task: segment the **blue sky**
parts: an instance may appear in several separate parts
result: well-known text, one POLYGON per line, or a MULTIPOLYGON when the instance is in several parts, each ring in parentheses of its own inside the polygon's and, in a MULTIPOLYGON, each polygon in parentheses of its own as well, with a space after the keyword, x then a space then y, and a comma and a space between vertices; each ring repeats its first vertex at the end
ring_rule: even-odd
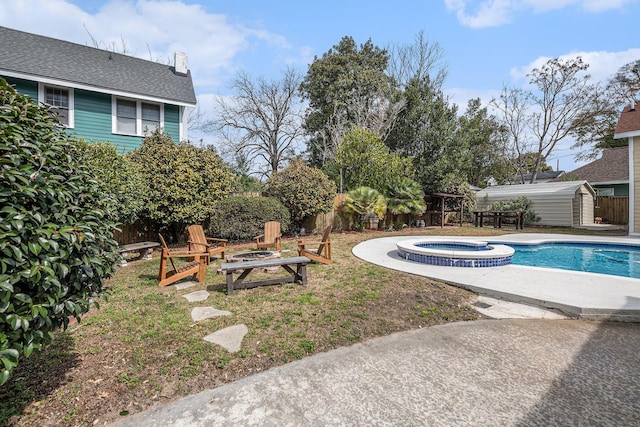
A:
MULTIPOLYGON (((430 42, 439 44, 444 51, 449 73, 444 87, 451 100, 463 111, 469 98, 480 97, 486 102, 498 94, 503 85, 525 86, 527 72, 552 57, 573 57, 579 54, 591 66, 589 70, 595 80, 606 80, 622 65, 640 58, 640 44, 637 37, 637 26, 640 21, 640 0, 341 0, 307 1, 279 0, 156 1, 141 0, 0 0, 0 25, 92 46, 91 36, 104 44, 126 44, 129 54, 147 59, 170 61, 176 49, 187 53, 199 101, 205 113, 212 105, 214 95, 228 95, 230 81, 241 68, 251 75, 277 79, 287 66, 294 66, 304 73, 315 55, 320 56, 347 34, 361 44, 370 38, 378 46, 411 43, 421 30, 430 42)), ((549 163, 555 168, 559 161, 560 169, 572 170, 576 165, 566 142, 549 163)))

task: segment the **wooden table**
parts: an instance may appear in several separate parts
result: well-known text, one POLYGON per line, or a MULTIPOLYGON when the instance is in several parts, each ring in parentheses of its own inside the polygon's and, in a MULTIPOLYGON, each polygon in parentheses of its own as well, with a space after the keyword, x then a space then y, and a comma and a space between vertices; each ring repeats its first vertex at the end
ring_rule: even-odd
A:
POLYGON ((502 228, 504 219, 515 219, 515 223, 516 229, 524 229, 524 211, 474 211, 474 227, 483 227, 484 218, 492 219, 494 228, 502 228))
POLYGON ((265 260, 223 263, 219 269, 226 274, 227 295, 231 295, 234 289, 247 289, 267 285, 298 282, 305 286, 307 282, 307 278, 306 265, 312 261, 308 258, 303 256, 296 256, 298 257, 277 258, 265 260), (243 281, 254 268, 265 268, 279 266, 284 268, 290 275, 285 277, 269 278, 250 281, 243 281), (233 274, 237 271, 241 271, 240 275, 234 280, 233 274))

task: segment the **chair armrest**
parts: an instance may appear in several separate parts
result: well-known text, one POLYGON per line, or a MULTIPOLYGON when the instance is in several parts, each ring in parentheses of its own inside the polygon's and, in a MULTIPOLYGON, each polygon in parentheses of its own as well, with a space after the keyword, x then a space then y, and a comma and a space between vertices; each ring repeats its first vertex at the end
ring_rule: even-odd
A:
POLYGON ((210 255, 206 252, 198 251, 173 251, 168 253, 164 254, 165 257, 170 258, 195 257, 202 256, 206 256, 210 255))
POLYGON ((206 238, 207 241, 210 241, 218 243, 225 243, 225 245, 228 241, 227 239, 213 238, 206 238))
POLYGON ((207 248, 209 248, 211 246, 210 244, 198 242, 188 241, 188 242, 190 246, 193 245, 203 246, 207 248))
MULTIPOLYGON (((312 241, 304 240, 304 245, 305 244, 319 245, 322 244, 330 244, 330 242, 328 241, 324 242, 320 241, 312 241)), ((298 244, 303 243, 303 241, 297 241, 300 243, 298 244)))
POLYGON ((258 241, 259 239, 264 238, 264 234, 262 234, 260 235, 255 237, 254 240, 258 241))

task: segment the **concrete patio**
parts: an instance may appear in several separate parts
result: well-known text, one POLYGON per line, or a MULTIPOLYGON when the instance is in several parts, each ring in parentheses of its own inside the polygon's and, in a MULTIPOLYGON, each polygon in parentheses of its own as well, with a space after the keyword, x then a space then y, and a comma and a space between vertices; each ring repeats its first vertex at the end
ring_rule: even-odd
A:
MULTIPOLYGON (((470 290, 480 295, 484 295, 509 301, 533 305, 559 311, 571 317, 595 320, 640 321, 640 280, 626 277, 563 270, 511 265, 500 267, 476 268, 443 267, 407 261, 398 256, 396 246, 397 241, 412 239, 410 235, 367 240, 352 248, 354 255, 366 261, 388 268, 435 279, 470 290)), ((522 233, 487 238, 469 237, 443 237, 443 240, 467 241, 472 240, 487 240, 504 244, 528 242, 555 241, 594 242, 622 244, 640 244, 638 238, 522 233)))

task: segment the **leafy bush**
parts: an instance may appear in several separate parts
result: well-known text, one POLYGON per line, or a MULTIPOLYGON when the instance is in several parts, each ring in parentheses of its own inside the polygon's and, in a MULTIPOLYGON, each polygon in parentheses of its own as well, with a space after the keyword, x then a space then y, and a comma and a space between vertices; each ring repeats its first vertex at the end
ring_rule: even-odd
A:
POLYGON ((343 169, 343 184, 346 189, 352 190, 362 186, 367 186, 383 192, 386 185, 396 177, 403 176, 412 178, 415 174, 411 158, 392 153, 382 140, 371 131, 355 127, 345 133, 344 137, 338 147, 336 158, 337 169, 343 169))
POLYGON ((387 207, 386 198, 376 190, 370 187, 362 186, 350 191, 347 195, 343 209, 346 213, 358 216, 356 223, 355 221, 356 228, 361 228, 364 226, 363 222, 368 221, 368 217, 376 217, 381 220, 386 215, 387 207))
POLYGON ((524 217, 525 223, 532 223, 540 221, 540 218, 531 207, 532 201, 525 196, 521 196, 514 199, 495 201, 490 204, 487 208, 488 211, 498 211, 502 212, 509 211, 524 211, 525 213, 524 217))
POLYGON ((144 198, 145 214, 165 228, 172 227, 173 236, 176 240, 178 232, 184 224, 204 222, 209 216, 214 203, 225 196, 234 188, 236 177, 212 148, 200 148, 185 142, 175 144, 170 137, 156 129, 152 134, 144 138, 142 145, 136 150, 128 154, 131 161, 138 164, 147 190, 144 198))
POLYGON ((286 206, 290 213, 292 221, 299 227, 306 218, 319 213, 326 212, 332 209, 336 193, 335 184, 319 169, 305 165, 302 160, 295 160, 284 170, 272 175, 266 185, 264 194, 276 198, 286 206))
POLYGON ((0 384, 5 382, 21 356, 27 357, 34 351, 40 350, 53 339, 52 331, 68 325, 70 315, 78 318, 94 304, 94 299, 102 295, 104 281, 114 270, 114 265, 119 257, 113 235, 116 224, 110 213, 112 199, 102 196, 97 183, 77 143, 59 125, 54 115, 31 99, 21 95, 0 78, 0 207, 0 332, 0 384))
POLYGON ((281 232, 286 234, 290 225, 290 214, 286 207, 277 199, 269 197, 231 196, 214 203, 208 231, 211 236, 228 239, 232 241, 248 241, 259 235, 264 233, 264 223, 268 221, 277 221, 281 223, 281 232))
MULTIPOLYGON (((472 218, 471 213, 476 209, 477 194, 464 179, 456 175, 448 174, 443 178, 442 184, 444 187, 440 190, 444 193, 462 195, 463 199, 446 199, 446 210, 459 211, 461 201, 463 204, 465 219, 469 220, 472 218)), ((457 213, 450 218, 453 220, 459 220, 459 214, 457 213)))
POLYGON ((115 219, 122 224, 132 224, 139 216, 144 206, 144 196, 147 192, 137 164, 133 162, 127 157, 117 152, 117 147, 107 142, 93 142, 89 144, 80 140, 79 145, 87 159, 87 164, 94 168, 96 176, 100 177, 98 186, 101 193, 110 195, 115 201, 112 211, 115 219))
POLYGON ((385 192, 387 199, 387 206, 389 211, 394 215, 406 214, 415 215, 422 215, 426 210, 426 205, 424 197, 424 193, 421 188, 420 184, 413 180, 405 177, 393 179, 386 187, 385 192))

